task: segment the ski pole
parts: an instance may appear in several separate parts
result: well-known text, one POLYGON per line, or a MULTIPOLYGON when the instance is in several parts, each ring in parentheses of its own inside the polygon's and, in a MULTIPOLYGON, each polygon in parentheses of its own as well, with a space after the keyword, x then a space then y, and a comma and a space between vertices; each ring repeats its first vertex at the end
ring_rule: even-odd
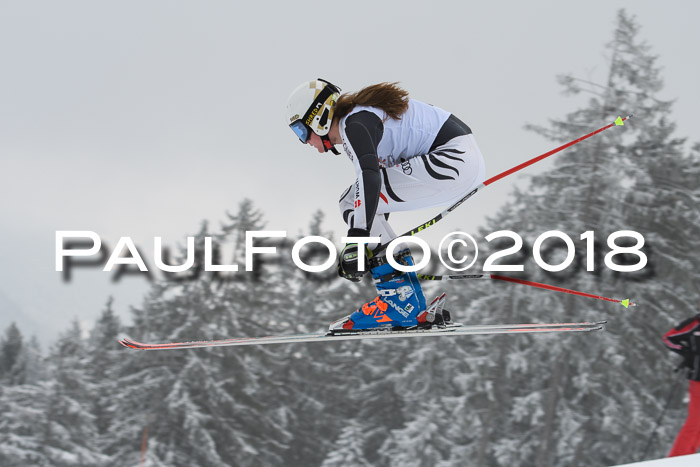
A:
MULTIPOLYGON (((618 117, 614 122, 585 135, 529 160, 503 172, 485 181, 452 205, 427 222, 415 227, 399 237, 405 237, 412 236, 424 230, 438 222, 479 191, 492 183, 548 157, 612 127, 624 125, 624 121, 630 119, 632 115, 624 117, 618 117)), ((387 247, 389 243, 380 245, 372 251, 372 256, 375 256, 387 247)))
POLYGON ((440 276, 417 274, 418 279, 438 281, 455 280, 482 279, 487 279, 498 280, 520 284, 543 289, 576 295, 612 302, 619 303, 626 308, 637 305, 628 299, 620 300, 573 290, 551 285, 520 279, 493 274, 459 275, 450 275, 440 276))

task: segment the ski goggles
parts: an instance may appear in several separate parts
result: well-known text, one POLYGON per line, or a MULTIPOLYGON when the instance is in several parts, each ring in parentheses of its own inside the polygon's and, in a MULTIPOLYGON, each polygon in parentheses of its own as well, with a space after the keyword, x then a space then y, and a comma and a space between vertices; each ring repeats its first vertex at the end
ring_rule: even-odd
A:
POLYGON ((301 120, 297 120, 291 124, 290 123, 290 127, 295 134, 299 137, 300 141, 305 145, 310 136, 310 130, 301 120))

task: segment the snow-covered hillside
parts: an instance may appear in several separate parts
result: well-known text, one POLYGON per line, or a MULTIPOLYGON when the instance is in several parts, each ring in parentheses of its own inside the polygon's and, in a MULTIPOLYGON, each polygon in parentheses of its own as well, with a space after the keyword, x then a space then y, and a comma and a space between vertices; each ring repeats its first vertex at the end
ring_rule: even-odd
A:
POLYGON ((700 453, 692 455, 661 459, 621 465, 615 467, 695 467, 700 466, 700 453))

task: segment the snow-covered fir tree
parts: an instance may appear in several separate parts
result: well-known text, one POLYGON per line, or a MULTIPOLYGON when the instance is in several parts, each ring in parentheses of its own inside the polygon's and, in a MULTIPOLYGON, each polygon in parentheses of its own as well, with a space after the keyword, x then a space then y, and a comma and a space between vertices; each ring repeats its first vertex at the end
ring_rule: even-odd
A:
POLYGON ((50 350, 50 356, 44 361, 45 369, 34 354, 27 368, 32 368, 25 383, 12 386, 5 386, 0 393, 0 464, 10 466, 71 467, 108 466, 108 457, 100 452, 93 408, 91 403, 96 393, 90 374, 87 353, 78 323, 74 322, 71 328, 59 337, 58 341, 50 350))
MULTIPOLYGON (((631 297, 643 305, 627 310, 601 302, 496 282, 487 288, 498 292, 493 296, 486 290, 467 295, 491 312, 520 321, 558 321, 608 318, 608 332, 587 336, 528 336, 509 340, 496 370, 487 376, 493 392, 488 398, 498 401, 485 419, 496 427, 482 434, 481 450, 464 449, 464 454, 476 455, 481 465, 606 465, 637 460, 653 430, 671 383, 669 357, 661 346, 660 335, 676 320, 692 312, 699 277, 691 264, 697 264, 697 243, 698 219, 697 155, 683 156, 682 139, 672 137, 673 125, 669 122, 670 104, 655 97, 661 88, 660 74, 648 47, 639 38, 636 22, 621 11, 611 45, 612 59, 607 85, 583 108, 537 131, 559 143, 570 141, 618 115, 635 114, 622 131, 610 131, 571 148, 555 159, 555 168, 534 178, 528 189, 517 193, 507 216, 497 215, 483 232, 504 229, 516 230, 530 246, 544 230, 560 229, 576 241, 582 232, 594 231, 597 241, 596 272, 585 271, 585 244, 576 252, 581 262, 560 273, 548 273, 535 265, 529 250, 524 272, 530 279, 608 296, 631 297), (603 264, 607 236, 618 230, 636 230, 645 236, 649 265, 638 273, 615 273, 603 264)), ((676 427, 658 430, 661 442, 654 447, 656 456, 665 454, 676 427)), ((554 265, 563 260, 561 246, 550 240, 551 246, 543 249, 546 261, 554 265)), ((615 263, 632 264, 639 260, 635 253, 615 256, 615 263)), ((562 79, 568 91, 578 91, 576 79, 562 79)))
POLYGON ((25 363, 22 358, 25 346, 23 337, 19 329, 14 322, 7 329, 0 343, 0 379, 4 385, 12 385, 23 384, 25 381, 25 363))
POLYGON ((99 451, 105 454, 109 454, 109 447, 113 433, 112 426, 120 418, 114 403, 119 399, 119 393, 121 389, 115 382, 119 380, 119 364, 123 357, 122 346, 117 342, 121 332, 121 324, 113 309, 113 300, 110 296, 105 307, 91 331, 86 343, 88 354, 88 369, 94 390, 90 398, 98 442, 99 451))

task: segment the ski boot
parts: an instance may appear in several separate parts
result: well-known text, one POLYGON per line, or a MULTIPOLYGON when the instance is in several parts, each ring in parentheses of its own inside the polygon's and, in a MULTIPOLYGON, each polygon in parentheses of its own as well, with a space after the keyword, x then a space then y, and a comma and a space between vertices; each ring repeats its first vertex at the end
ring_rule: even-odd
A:
MULTIPOLYGON (((433 307, 433 321, 429 321, 429 309, 426 305, 426 301, 415 272, 402 272, 395 270, 384 257, 370 259, 370 270, 378 292, 378 296, 353 313, 330 324, 329 333, 340 333, 349 331, 381 329, 406 329, 432 326, 437 308, 433 307)), ((395 255, 396 262, 409 266, 413 266, 414 262, 409 250, 405 250, 395 255)))

